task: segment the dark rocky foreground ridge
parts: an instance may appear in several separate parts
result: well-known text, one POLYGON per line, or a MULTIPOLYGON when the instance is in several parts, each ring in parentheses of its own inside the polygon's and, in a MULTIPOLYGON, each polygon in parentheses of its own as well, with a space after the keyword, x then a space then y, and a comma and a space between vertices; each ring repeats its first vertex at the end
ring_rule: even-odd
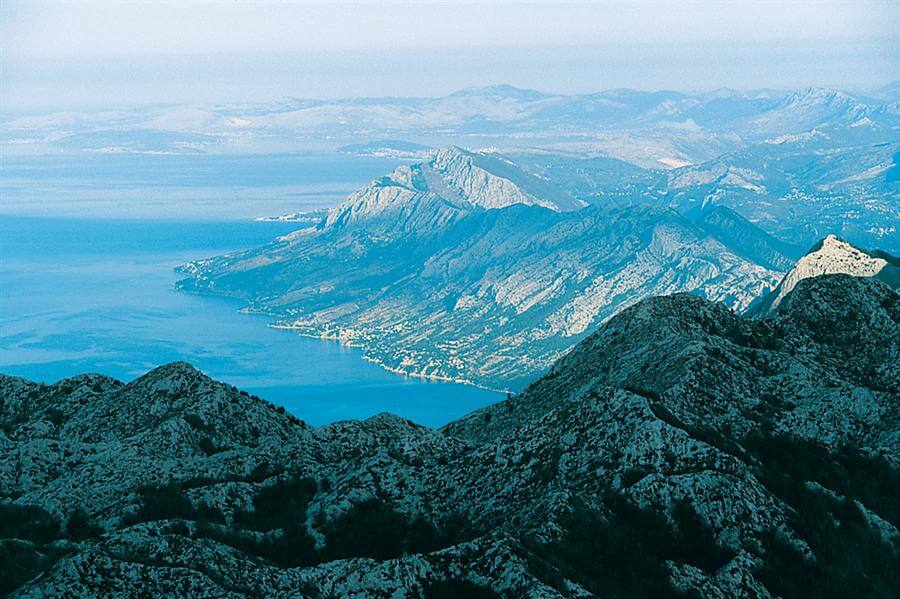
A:
POLYGON ((314 429, 259 398, 210 379, 183 362, 165 365, 128 384, 98 375, 82 375, 49 386, 0 375, 0 554, 2 591, 25 597, 103 595, 477 597, 687 596, 886 597, 897 593, 900 543, 900 304, 896 291, 874 279, 836 275, 801 279, 769 318, 755 320, 739 317, 725 307, 688 294, 646 299, 611 319, 522 393, 436 431, 388 414, 314 429))

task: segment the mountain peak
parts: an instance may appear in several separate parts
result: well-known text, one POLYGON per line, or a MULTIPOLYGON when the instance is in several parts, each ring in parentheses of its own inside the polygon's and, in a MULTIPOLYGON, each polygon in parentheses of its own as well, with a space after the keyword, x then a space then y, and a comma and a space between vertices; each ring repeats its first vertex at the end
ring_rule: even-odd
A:
POLYGON ((823 126, 847 126, 871 114, 871 108, 856 97, 843 92, 824 88, 808 88, 787 95, 776 106, 753 119, 754 125, 771 133, 771 138, 776 139, 785 134, 807 132, 823 126))
POLYGON ((190 388, 194 383, 210 379, 200 371, 190 364, 183 361, 175 361, 157 367, 129 383, 128 387, 146 388, 154 390, 166 390, 172 392, 179 392, 190 388))
POLYGON ((830 252, 852 251, 857 249, 848 242, 834 234, 828 234, 811 247, 807 254, 808 255, 823 250, 830 252))
POLYGON ((451 144, 436 151, 430 161, 400 166, 393 172, 372 182, 367 186, 353 193, 344 203, 332 210, 326 222, 325 227, 390 215, 403 219, 402 226, 415 221, 422 211, 435 211, 434 202, 420 202, 420 200, 441 200, 447 205, 437 210, 445 212, 448 206, 458 212, 466 212, 474 208, 499 209, 518 204, 544 207, 557 212, 576 210, 585 205, 565 190, 524 170, 515 161, 496 153, 467 150, 451 144))
POLYGON ((458 146, 454 145, 448 145, 437 150, 433 155, 431 163, 434 164, 446 164, 455 160, 472 160, 473 153, 458 146))
POLYGON ((154 368, 144 376, 150 377, 159 378, 189 377, 194 378, 204 377, 203 373, 186 361, 174 361, 154 368))
POLYGON ((828 104, 836 102, 853 102, 853 99, 847 94, 842 92, 826 88, 810 87, 791 94, 785 99, 785 104, 791 105, 802 104, 823 103, 828 104))
POLYGON ((759 312, 765 314, 775 311, 779 305, 801 280, 824 275, 843 274, 858 277, 875 277, 883 280, 894 288, 897 268, 891 264, 888 259, 872 254, 856 247, 833 234, 829 234, 812 247, 785 276, 773 292, 766 299, 759 312))
MULTIPOLYGON (((825 342, 834 344, 839 338, 840 329, 847 329, 852 322, 871 322, 872 314, 897 302, 897 293, 891 290, 873 277, 862 277, 841 273, 807 278, 799 281, 791 293, 785 297, 779 309, 779 315, 783 315, 799 322, 815 322, 819 325, 803 327, 806 332, 817 328, 828 332, 822 336, 825 342)), ((842 344, 860 343, 860 339, 854 339, 842 344)))
POLYGON ((461 199, 467 203, 487 209, 503 208, 514 204, 535 205, 559 212, 579 209, 584 205, 559 187, 524 170, 515 162, 499 153, 483 151, 471 151, 450 145, 438 151, 428 166, 441 176, 442 182, 458 192, 461 199))

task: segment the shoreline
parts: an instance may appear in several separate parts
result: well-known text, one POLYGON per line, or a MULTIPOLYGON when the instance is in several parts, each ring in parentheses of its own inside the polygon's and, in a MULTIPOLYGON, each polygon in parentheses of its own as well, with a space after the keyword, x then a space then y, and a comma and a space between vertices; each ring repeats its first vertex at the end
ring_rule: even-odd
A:
MULTIPOLYGON (((395 374, 419 379, 460 384, 495 393, 508 395, 515 392, 508 389, 500 389, 482 385, 468 379, 456 378, 435 374, 430 374, 418 371, 409 371, 387 365, 381 358, 371 355, 365 345, 358 343, 336 334, 323 333, 317 334, 294 325, 290 325, 274 323, 270 323, 266 326, 273 329, 290 331, 302 337, 306 338, 333 341, 339 342, 346 347, 360 350, 362 359, 374 364, 387 371, 395 374)), ((273 316, 264 312, 257 312, 245 309, 244 313, 273 316)))
MULTIPOLYGON (((508 389, 496 388, 480 384, 470 380, 412 371, 408 371, 388 366, 381 358, 371 355, 365 345, 333 333, 322 332, 318 333, 290 324, 282 324, 276 321, 267 323, 267 328, 290 331, 304 338, 333 341, 338 342, 348 348, 360 350, 362 359, 375 364, 385 370, 394 374, 431 381, 455 383, 494 393, 507 395, 521 393, 508 389)), ((186 288, 177 285, 177 281, 175 287, 177 291, 193 295, 223 298, 246 302, 246 299, 236 295, 194 288, 186 288)), ((255 309, 247 304, 237 309, 239 314, 262 316, 273 319, 282 318, 281 316, 264 310, 255 309)), ((189 274, 180 269, 185 265, 180 265, 173 270, 190 278, 189 274)))

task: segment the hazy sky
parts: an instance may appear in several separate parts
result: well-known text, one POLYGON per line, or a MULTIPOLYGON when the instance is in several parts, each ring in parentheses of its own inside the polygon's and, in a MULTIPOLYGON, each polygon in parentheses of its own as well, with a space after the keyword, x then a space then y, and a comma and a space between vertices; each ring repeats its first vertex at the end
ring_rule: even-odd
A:
POLYGON ((750 2, 594 2, 590 3, 452 2, 381 3, 191 2, 4 2, 0 3, 0 100, 7 109, 117 105, 181 101, 216 102, 271 100, 289 96, 302 97, 439 95, 470 86, 504 83, 550 91, 581 92, 617 87, 694 90, 718 88, 793 87, 818 85, 857 89, 877 87, 900 76, 900 1, 750 2))

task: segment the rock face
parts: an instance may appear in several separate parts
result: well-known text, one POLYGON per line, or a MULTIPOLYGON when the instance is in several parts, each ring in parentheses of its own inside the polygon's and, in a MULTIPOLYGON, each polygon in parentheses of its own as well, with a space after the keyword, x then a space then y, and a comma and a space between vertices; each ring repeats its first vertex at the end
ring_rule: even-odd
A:
POLYGON ((450 148, 437 153, 431 162, 402 168, 353 194, 318 226, 295 233, 265 247, 188 264, 181 271, 189 277, 178 284, 184 290, 244 297, 252 310, 267 313, 304 335, 335 337, 364 348, 369 357, 392 370, 519 390, 604 320, 643 298, 689 290, 740 309, 776 283, 779 274, 731 251, 709 233, 670 209, 648 206, 584 207, 545 179, 527 173, 500 155, 472 153, 450 148))
POLYGON ((900 260, 884 253, 870 253, 855 247, 849 243, 833 235, 829 235, 818 243, 789 270, 776 288, 754 311, 761 313, 770 313, 776 310, 781 301, 786 298, 801 280, 828 274, 845 274, 857 277, 876 277, 895 289, 900 288, 900 260))
POLYGON ((165 365, 128 384, 97 375, 83 375, 49 386, 0 376, 0 466, 3 590, 25 597, 121 594, 224 596, 525 596, 529 597, 658 596, 890 596, 897 587, 900 462, 900 297, 876 279, 835 275, 801 280, 769 319, 747 319, 691 293, 646 299, 610 319, 524 392, 435 431, 388 414, 313 429, 273 405, 208 378, 184 363, 165 365))
POLYGON ((430 161, 399 167, 392 173, 355 192, 340 206, 329 214, 325 222, 326 228, 368 221, 380 216, 400 211, 430 196, 437 196, 461 213, 472 208, 496 209, 516 205, 539 206, 556 211, 579 209, 584 206, 566 191, 521 170, 512 162, 500 156, 477 152, 469 152, 453 146, 438 150, 430 161))

